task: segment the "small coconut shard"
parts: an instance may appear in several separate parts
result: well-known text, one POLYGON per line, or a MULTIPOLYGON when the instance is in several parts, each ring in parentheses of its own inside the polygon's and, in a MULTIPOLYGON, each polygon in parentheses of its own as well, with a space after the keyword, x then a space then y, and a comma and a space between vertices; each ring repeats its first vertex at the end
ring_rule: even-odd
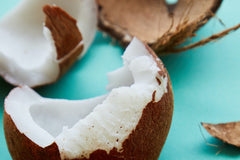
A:
POLYGON ((9 150, 14 160, 23 160, 24 158, 30 160, 41 159, 41 155, 47 159, 54 157, 53 159, 86 160, 115 160, 136 159, 157 160, 167 137, 171 123, 173 111, 173 93, 170 79, 166 69, 161 61, 149 47, 137 39, 135 37, 122 56, 124 62, 122 67, 108 74, 109 83, 107 87, 109 93, 105 95, 85 100, 75 100, 75 101, 44 98, 39 95, 33 90, 26 86, 18 87, 12 90, 5 100, 4 113, 4 126, 5 136, 9 150))
POLYGON ((173 48, 180 44, 186 40, 186 38, 194 36, 194 32, 208 21, 212 17, 219 7, 222 1, 223 0, 178 0, 177 4, 170 5, 166 3, 166 0, 120 0, 98 0, 99 10, 99 27, 104 31, 116 38, 124 45, 128 44, 134 36, 138 37, 138 38, 151 46, 158 54, 162 54, 168 52, 168 50, 173 48))
MULTIPOLYGON (((43 7, 43 10, 46 15, 45 26, 50 30, 55 43, 56 48, 57 52, 57 58, 58 60, 68 55, 82 40, 82 36, 77 26, 77 21, 60 8, 59 7, 47 5, 43 7)), ((81 52, 77 53, 80 54, 81 52)))
POLYGON ((22 0, 18 5, 1 19, 0 24, 0 74, 5 80, 13 85, 27 85, 31 87, 41 86, 52 83, 59 79, 73 64, 78 58, 83 56, 93 40, 97 26, 97 8, 95 0, 71 0, 71 2, 64 0, 38 0, 34 1, 30 0, 22 0))
POLYGON ((216 138, 217 138, 222 141, 235 146, 238 147, 240 147, 240 136, 239 138, 240 132, 240 122, 230 122, 228 123, 211 124, 209 123, 201 123, 203 127, 207 130, 209 134, 216 138))

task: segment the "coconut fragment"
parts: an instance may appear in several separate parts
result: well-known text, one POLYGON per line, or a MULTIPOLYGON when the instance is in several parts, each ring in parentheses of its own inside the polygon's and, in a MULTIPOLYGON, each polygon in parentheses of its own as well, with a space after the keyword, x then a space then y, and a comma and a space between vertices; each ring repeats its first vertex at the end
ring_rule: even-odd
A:
POLYGON ((94 0, 72 0, 71 2, 64 0, 38 0, 34 1, 30 0, 24 0, 5 16, 0 22, 0 75, 8 82, 14 85, 26 85, 33 87, 47 84, 55 82, 59 77, 67 71, 78 58, 84 55, 92 41, 96 31, 97 15, 96 4, 94 0))
POLYGON ((240 136, 240 121, 236 122, 222 123, 217 124, 205 123, 201 123, 202 125, 208 132, 210 134, 214 137, 217 138, 222 141, 235 146, 238 147, 240 147, 240 139, 239 134, 240 136))
POLYGON ((110 93, 102 96, 84 100, 77 100, 73 101, 67 100, 51 99, 42 97, 27 86, 18 87, 11 91, 5 100, 4 113, 4 130, 9 150, 13 159, 26 159, 30 160, 35 159, 50 159, 51 156, 55 159, 76 159, 81 160, 94 159, 132 159, 130 158, 140 159, 157 160, 164 144, 170 127, 173 109, 173 94, 170 79, 164 66, 151 49, 140 41, 135 38, 127 48, 123 55, 124 66, 123 67, 108 74, 109 82, 108 88, 110 93))
MULTIPOLYGON (((198 43, 184 48, 175 48, 189 37, 195 36, 194 32, 207 22, 210 18, 214 16, 222 1, 223 0, 179 0, 174 4, 167 4, 165 0, 98 0, 99 10, 98 20, 99 19, 98 27, 120 41, 125 47, 131 40, 135 36, 146 43, 148 43, 157 54, 163 54, 183 51, 195 47, 203 45, 208 42, 218 39, 226 35, 227 34, 217 34, 198 43)), ((239 25, 223 32, 227 33, 240 27, 239 25)))

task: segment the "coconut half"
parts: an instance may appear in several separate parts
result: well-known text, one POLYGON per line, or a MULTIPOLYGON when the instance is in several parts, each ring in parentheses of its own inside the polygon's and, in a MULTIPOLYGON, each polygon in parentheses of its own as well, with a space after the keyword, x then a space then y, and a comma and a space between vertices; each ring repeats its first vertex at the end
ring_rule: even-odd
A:
POLYGON ((27 0, 23 0, 0 21, 0 75, 8 82, 14 85, 26 85, 33 87, 55 82, 77 59, 79 56, 83 56, 93 39, 96 31, 97 23, 97 9, 95 0, 27 0))
POLYGON ((134 36, 138 37, 138 38, 151 46, 156 53, 160 54, 164 54, 168 52, 178 45, 185 41, 186 38, 194 36, 194 32, 211 18, 217 10, 221 4, 222 0, 178 0, 176 4, 168 4, 166 1, 168 0, 97 0, 99 7, 99 15, 98 17, 99 21, 98 26, 104 31, 108 33, 114 37, 122 43, 125 46, 131 41, 134 36))
POLYGON ((105 95, 94 98, 83 100, 64 100, 44 98, 39 95, 27 86, 24 86, 13 89, 5 100, 4 115, 4 127, 5 135, 9 150, 14 160, 58 159, 99 160, 133 159, 156 160, 159 155, 167 137, 171 122, 173 110, 173 94, 170 79, 166 70, 161 61, 150 48, 137 39, 133 39, 123 55, 124 66, 108 74, 109 84, 107 87, 109 93, 105 95))

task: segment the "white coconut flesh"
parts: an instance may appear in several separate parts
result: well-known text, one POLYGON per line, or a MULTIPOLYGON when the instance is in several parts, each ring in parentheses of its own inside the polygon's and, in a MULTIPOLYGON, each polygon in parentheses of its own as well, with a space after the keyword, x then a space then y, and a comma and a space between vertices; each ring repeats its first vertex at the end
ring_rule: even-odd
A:
POLYGON ((45 19, 45 15, 43 11, 43 6, 48 4, 51 5, 55 5, 61 8, 65 11, 77 21, 77 26, 82 35, 83 39, 84 48, 84 51, 80 55, 84 54, 91 43, 95 35, 97 22, 97 10, 95 0, 23 0, 0 21, 0 74, 12 84, 33 86, 41 84, 46 84, 55 80, 59 74, 59 67, 57 59, 56 47, 55 47, 52 36, 49 29, 44 26, 45 19))
POLYGON ((168 80, 168 76, 160 76, 158 72, 162 69, 158 67, 156 62, 143 43, 134 38, 122 56, 124 63, 123 67, 108 74, 109 84, 107 87, 110 93, 99 97, 83 100, 64 100, 44 98, 39 95, 31 89, 25 86, 16 88, 9 94, 5 101, 5 110, 11 117, 19 131, 24 134, 35 143, 42 147, 50 146, 54 141, 58 146, 62 158, 68 158, 70 159, 82 157, 89 157, 89 154, 98 149, 104 150, 108 152, 115 147, 120 151, 122 147, 122 143, 127 139, 129 135, 136 127, 147 104, 153 101, 153 93, 156 92, 154 100, 158 102, 164 94, 168 92, 167 88, 168 80), (160 85, 157 79, 161 81, 160 85))

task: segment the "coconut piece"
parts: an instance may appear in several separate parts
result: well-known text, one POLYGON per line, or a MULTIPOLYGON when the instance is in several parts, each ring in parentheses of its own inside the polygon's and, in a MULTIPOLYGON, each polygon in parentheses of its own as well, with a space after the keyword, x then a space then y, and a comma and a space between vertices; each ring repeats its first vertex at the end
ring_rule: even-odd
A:
POLYGON ((235 146, 238 147, 240 147, 240 137, 239 139, 240 131, 240 121, 236 122, 222 123, 217 124, 205 123, 201 123, 202 125, 208 132, 210 134, 214 137, 217 138, 222 141, 235 146))
POLYGON ((124 45, 128 44, 134 36, 138 37, 141 40, 149 44, 158 54, 162 54, 168 52, 168 50, 172 49, 186 40, 186 38, 194 36, 194 32, 203 25, 212 17, 219 7, 222 1, 223 0, 180 0, 175 4, 168 5, 165 0, 120 0, 98 0, 99 10, 99 21, 98 26, 104 31, 108 33, 120 41, 124 45))
POLYGON ((69 2, 65 0, 34 0, 23 0, 0 21, 0 75, 8 82, 14 85, 26 85, 33 87, 47 84, 55 82, 62 74, 66 72, 77 59, 79 56, 83 56, 93 39, 96 31, 97 15, 97 10, 95 0, 73 0, 69 2))
POLYGON ((14 160, 59 159, 98 160, 115 159, 140 159, 157 160, 167 137, 172 118, 173 110, 173 94, 170 79, 166 70, 161 61, 148 46, 137 39, 133 39, 123 55, 124 66, 108 74, 109 84, 107 87, 110 93, 99 97, 83 100, 64 100, 44 98, 39 95, 27 86, 18 87, 12 90, 5 100, 4 111, 4 126, 5 136, 10 153, 14 160))

